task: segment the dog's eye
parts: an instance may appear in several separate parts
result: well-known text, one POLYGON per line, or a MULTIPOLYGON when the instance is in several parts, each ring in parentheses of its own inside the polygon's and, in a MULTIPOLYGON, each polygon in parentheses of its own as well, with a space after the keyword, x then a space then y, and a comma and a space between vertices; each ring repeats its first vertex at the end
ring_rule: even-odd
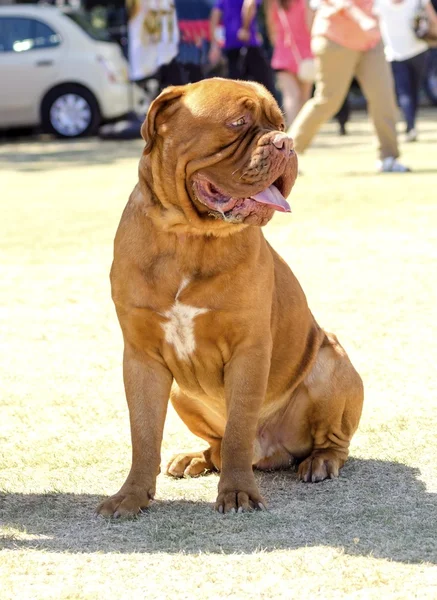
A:
POLYGON ((234 127, 238 127, 242 126, 246 124, 246 119, 243 117, 240 118, 230 124, 234 127))

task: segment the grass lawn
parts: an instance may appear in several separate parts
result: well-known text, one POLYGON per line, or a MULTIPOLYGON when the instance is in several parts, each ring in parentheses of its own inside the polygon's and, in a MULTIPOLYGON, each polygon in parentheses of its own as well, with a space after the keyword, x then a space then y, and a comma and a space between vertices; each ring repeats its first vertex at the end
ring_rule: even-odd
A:
MULTIPOLYGON (((351 458, 338 479, 317 484, 299 484, 293 471, 257 475, 259 486, 270 506, 267 513, 221 516, 213 511, 218 475, 176 481, 160 475, 156 503, 135 521, 108 521, 93 515, 99 499, 118 490, 130 467, 130 435, 121 374, 122 340, 110 297, 108 276, 114 231, 135 180, 142 142, 113 143, 88 140, 67 143, 37 140, 0 145, 0 331, 1 358, 0 469, 0 599, 203 599, 236 598, 285 599, 432 599, 437 597, 436 357, 437 173, 437 111, 423 112, 420 142, 403 147, 403 158, 415 171, 411 174, 374 175, 374 143, 368 122, 356 114, 347 138, 338 138, 333 124, 327 125, 301 163, 303 172, 290 198, 293 214, 277 216, 264 232, 298 275, 318 322, 337 334, 366 383, 365 410, 351 449, 351 458)), ((199 449, 199 444, 170 409, 163 444, 163 462, 182 449, 199 449)))

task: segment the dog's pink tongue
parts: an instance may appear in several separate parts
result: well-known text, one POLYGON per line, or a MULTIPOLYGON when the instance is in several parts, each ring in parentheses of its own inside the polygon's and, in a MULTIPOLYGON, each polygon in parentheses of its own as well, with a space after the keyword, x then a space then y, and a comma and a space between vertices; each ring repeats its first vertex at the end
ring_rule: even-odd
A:
POLYGON ((291 212, 291 208, 287 201, 277 188, 273 185, 263 191, 250 197, 260 203, 268 205, 281 212, 291 212))

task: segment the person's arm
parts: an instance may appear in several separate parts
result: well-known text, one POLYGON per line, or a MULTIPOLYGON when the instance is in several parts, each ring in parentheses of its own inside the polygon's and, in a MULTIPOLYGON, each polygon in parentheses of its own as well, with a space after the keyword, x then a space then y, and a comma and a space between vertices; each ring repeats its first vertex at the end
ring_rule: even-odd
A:
POLYGON ((274 11, 273 5, 276 0, 265 0, 265 10, 266 26, 268 37, 272 46, 275 46, 277 33, 273 16, 273 9, 274 11))
POLYGON ((319 10, 323 10, 323 14, 325 18, 329 18, 338 13, 342 12, 358 25, 363 32, 365 32, 369 40, 374 40, 376 44, 380 38, 379 22, 376 16, 370 16, 361 9, 357 4, 356 0, 321 0, 319 10))
POLYGON ((219 41, 217 38, 217 30, 220 24, 222 15, 222 11, 218 8, 214 7, 211 12, 210 17, 210 33, 211 45, 215 45, 219 46, 219 41))
POLYGON ((305 15, 307 27, 309 32, 311 32, 314 20, 315 15, 319 2, 312 2, 308 0, 305 3, 305 15))
POLYGON ((350 6, 351 2, 350 0, 325 0, 324 3, 325 5, 329 6, 331 10, 331 14, 334 14, 343 10, 345 10, 350 6))
POLYGON ((356 6, 355 0, 324 0, 322 3, 330 8, 330 14, 335 14, 335 13, 343 11, 350 15, 354 20, 357 20, 356 15, 364 14, 359 7, 356 6))
POLYGON ((437 34, 437 14, 431 2, 429 0, 425 6, 425 11, 429 21, 432 31, 435 31, 437 34))
POLYGON ((369 16, 356 4, 355 0, 325 0, 330 5, 334 6, 336 11, 344 11, 352 20, 356 22, 363 31, 370 33, 374 33, 376 36, 379 35, 379 29, 378 20, 374 17, 369 16))
POLYGON ((257 0, 244 0, 242 7, 241 13, 241 17, 242 25, 237 34, 239 39, 244 42, 248 42, 250 39, 250 28, 253 21, 256 15, 257 9, 257 0))
POLYGON ((211 12, 210 17, 210 48, 208 57, 209 61, 212 65, 216 64, 220 60, 221 54, 221 50, 219 41, 217 38, 217 30, 220 24, 222 15, 222 11, 218 7, 214 7, 211 12))

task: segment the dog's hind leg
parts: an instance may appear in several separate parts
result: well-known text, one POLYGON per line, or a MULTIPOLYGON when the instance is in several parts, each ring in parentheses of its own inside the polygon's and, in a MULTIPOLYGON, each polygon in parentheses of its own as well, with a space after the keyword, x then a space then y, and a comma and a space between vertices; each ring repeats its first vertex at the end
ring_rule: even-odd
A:
POLYGON ((306 413, 306 420, 313 442, 311 454, 298 466, 298 477, 305 482, 315 482, 338 476, 339 470, 345 463, 349 453, 350 441, 358 426, 363 404, 363 386, 362 381, 336 337, 327 333, 311 371, 301 384, 302 388, 300 391, 307 394, 308 403, 306 413))
POLYGON ((177 413, 193 434, 209 442, 209 446, 205 451, 179 453, 172 458, 167 466, 166 473, 174 477, 197 476, 209 471, 220 470, 221 466, 221 444, 224 431, 225 421, 223 417, 217 414, 202 402, 188 396, 179 389, 172 392, 171 401, 177 413))

